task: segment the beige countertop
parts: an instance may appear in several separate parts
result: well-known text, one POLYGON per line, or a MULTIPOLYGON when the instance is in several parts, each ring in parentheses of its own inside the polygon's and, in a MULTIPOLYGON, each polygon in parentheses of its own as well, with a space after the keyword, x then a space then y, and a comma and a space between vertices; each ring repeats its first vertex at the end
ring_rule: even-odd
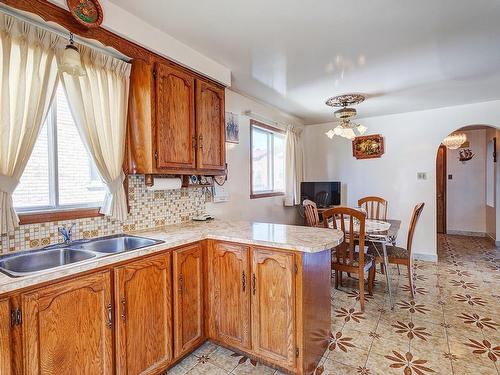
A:
POLYGON ((223 240, 252 245, 258 245, 308 253, 313 253, 337 246, 342 240, 342 232, 338 230, 279 224, 240 221, 234 222, 219 220, 204 222, 193 222, 171 225, 156 229, 130 233, 131 234, 165 241, 163 243, 140 249, 111 255, 103 254, 91 259, 39 272, 26 276, 15 278, 0 273, 0 295, 8 292, 64 277, 70 275, 106 266, 145 255, 206 239, 223 240))

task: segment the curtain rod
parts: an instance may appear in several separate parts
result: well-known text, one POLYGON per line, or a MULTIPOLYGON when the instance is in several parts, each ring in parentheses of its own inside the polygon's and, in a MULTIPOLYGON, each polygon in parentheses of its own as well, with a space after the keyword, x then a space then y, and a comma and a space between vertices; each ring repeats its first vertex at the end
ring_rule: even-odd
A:
MULTIPOLYGON (((70 32, 63 28, 66 31, 63 31, 58 28, 53 26, 48 23, 41 21, 36 20, 18 11, 12 9, 0 3, 0 12, 4 13, 11 16, 19 19, 27 23, 31 24, 35 26, 49 31, 68 40, 70 32)), ((125 55, 124 55, 113 49, 113 50, 106 48, 100 46, 89 42, 82 38, 74 34, 74 40, 78 43, 86 46, 90 48, 95 49, 105 54, 110 55, 116 58, 129 63, 132 59, 125 55)))
POLYGON ((243 114, 248 117, 268 123, 281 126, 285 128, 285 130, 288 126, 289 125, 273 120, 268 118, 264 116, 258 114, 250 110, 246 110, 248 111, 244 111, 243 114))

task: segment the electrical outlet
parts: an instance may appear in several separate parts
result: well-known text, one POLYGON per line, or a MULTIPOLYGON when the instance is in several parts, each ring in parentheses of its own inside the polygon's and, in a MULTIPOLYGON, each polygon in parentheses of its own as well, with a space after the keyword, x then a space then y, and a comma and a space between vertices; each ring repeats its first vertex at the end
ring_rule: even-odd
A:
POLYGON ((417 180, 427 180, 427 173, 425 172, 417 172, 417 180))
POLYGON ((452 180, 453 179, 453 175, 452 174, 448 174, 448 180, 452 180))

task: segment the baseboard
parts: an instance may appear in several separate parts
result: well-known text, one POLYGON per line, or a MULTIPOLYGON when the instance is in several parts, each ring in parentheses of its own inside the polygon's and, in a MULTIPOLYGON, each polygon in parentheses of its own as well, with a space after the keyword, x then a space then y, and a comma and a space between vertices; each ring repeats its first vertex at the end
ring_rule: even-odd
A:
POLYGON ((445 234, 452 235, 473 236, 474 237, 486 237, 488 236, 487 233, 483 232, 466 231, 456 230, 447 230, 447 233, 445 234))
POLYGON ((412 256, 412 258, 417 260, 428 261, 436 263, 438 259, 437 256, 437 254, 419 253, 413 253, 412 256))

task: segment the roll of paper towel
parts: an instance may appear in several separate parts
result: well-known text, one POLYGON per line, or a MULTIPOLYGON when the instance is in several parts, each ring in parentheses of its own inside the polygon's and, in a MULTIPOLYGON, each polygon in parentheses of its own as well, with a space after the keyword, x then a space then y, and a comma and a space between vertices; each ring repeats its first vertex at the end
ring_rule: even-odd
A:
POLYGON ((179 178, 154 178, 153 181, 153 186, 147 186, 146 189, 150 191, 169 190, 180 189, 182 186, 182 180, 179 178))

